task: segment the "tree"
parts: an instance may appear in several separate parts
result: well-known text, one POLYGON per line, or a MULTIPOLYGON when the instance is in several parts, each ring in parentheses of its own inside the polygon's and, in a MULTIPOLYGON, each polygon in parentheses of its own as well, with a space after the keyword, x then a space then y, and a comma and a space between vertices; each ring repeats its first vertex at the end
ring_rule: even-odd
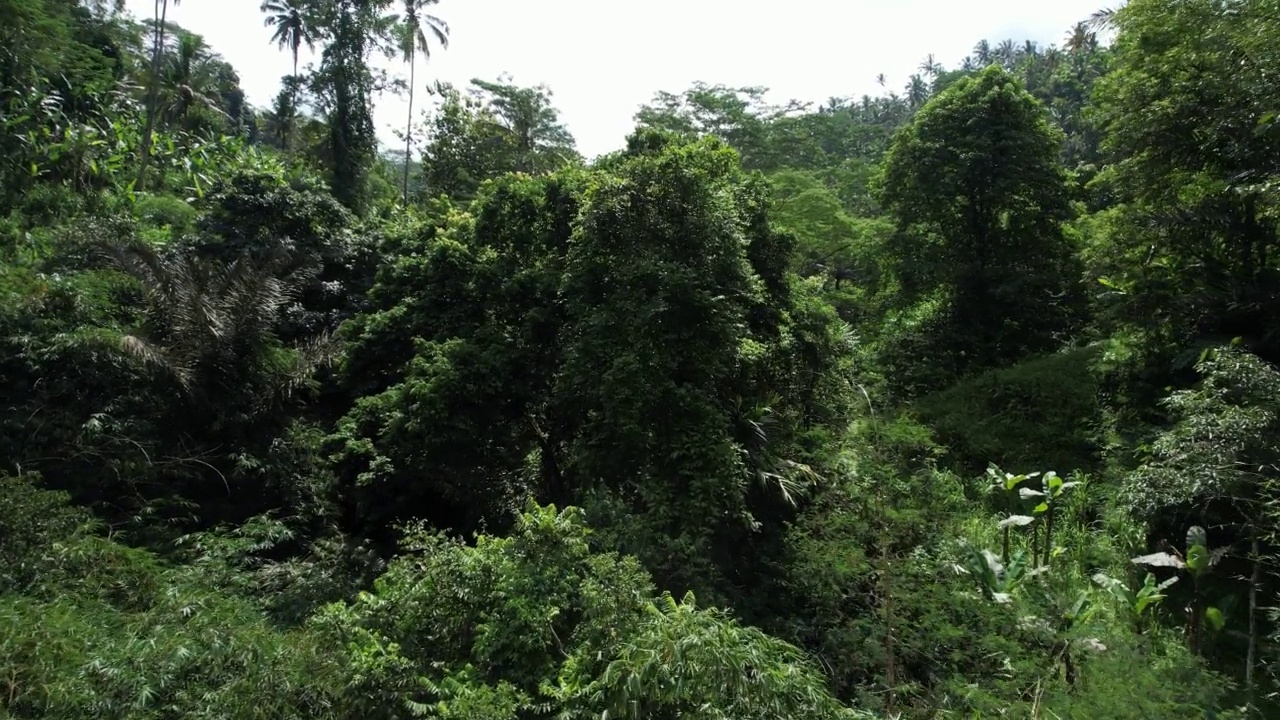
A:
POLYGON ((1229 568, 1219 574, 1248 597, 1243 654, 1237 644, 1226 656, 1245 659, 1244 673, 1247 701, 1256 709, 1259 618, 1258 595, 1263 588, 1262 567, 1275 561, 1275 540, 1280 532, 1280 449, 1274 440, 1280 428, 1280 369, 1234 346, 1210 349, 1196 367, 1203 379, 1197 388, 1174 392, 1164 402, 1177 421, 1152 442, 1152 457, 1128 476, 1121 497, 1136 515, 1157 533, 1188 518, 1217 533, 1220 549, 1211 552, 1201 528, 1197 542, 1189 532, 1186 556, 1160 552, 1134 561, 1190 570, 1196 583, 1189 605, 1188 634, 1193 653, 1204 652, 1202 633, 1211 614, 1205 606, 1203 575, 1220 561, 1229 568), (1248 545, 1248 553, 1230 553, 1232 546, 1248 545))
POLYGON ((419 51, 428 59, 430 58, 430 44, 428 40, 428 30, 442 48, 447 49, 449 29, 447 24, 436 16, 422 12, 424 8, 437 4, 440 0, 405 0, 405 7, 401 30, 401 49, 404 59, 410 64, 410 74, 408 90, 408 114, 406 124, 406 145, 403 175, 403 202, 407 207, 409 196, 409 169, 412 156, 412 135, 413 105, 415 89, 416 56, 419 51))
POLYGON ((876 262, 884 239, 893 229, 892 223, 878 218, 873 220, 852 217, 843 208, 838 197, 814 174, 798 171, 781 171, 769 177, 773 193, 771 218, 778 227, 794 234, 797 240, 793 265, 801 276, 820 274, 838 290, 845 281, 868 294, 875 293, 878 278, 876 262))
POLYGON ((682 94, 659 92, 651 103, 641 108, 635 118, 639 126, 695 136, 711 134, 721 138, 741 154, 745 165, 752 168, 770 168, 777 164, 769 138, 772 123, 803 107, 796 102, 780 107, 769 104, 765 98, 767 87, 732 88, 721 85, 710 86, 704 83, 696 83, 682 94))
POLYGON ((1135 0, 1116 12, 1115 68, 1097 87, 1098 120, 1105 136, 1103 149, 1111 163, 1094 185, 1120 205, 1111 216, 1110 244, 1098 248, 1093 272, 1110 280, 1116 289, 1104 307, 1113 325, 1135 330, 1150 338, 1149 348, 1173 357, 1239 337, 1266 361, 1280 360, 1280 230, 1276 189, 1280 176, 1280 133, 1269 120, 1280 106, 1280 87, 1270 80, 1280 69, 1280 54, 1275 43, 1264 41, 1280 32, 1280 4, 1273 0, 1163 2, 1135 0))
POLYGON ((1090 30, 1090 25, 1086 22, 1078 22, 1068 33, 1065 40, 1065 46, 1068 51, 1073 54, 1086 52, 1096 46, 1097 42, 1096 34, 1090 30))
POLYGON ((298 71, 298 63, 301 46, 305 44, 312 51, 315 47, 315 37, 303 7, 292 0, 265 0, 260 7, 260 11, 268 15, 264 20, 264 27, 275 27, 270 41, 277 43, 280 49, 288 48, 291 52, 293 61, 293 76, 285 83, 275 102, 275 116, 278 138, 282 148, 288 151, 299 99, 298 94, 302 86, 298 71))
POLYGON ((345 205, 359 215, 367 206, 369 171, 377 157, 377 141, 372 114, 372 104, 376 78, 368 59, 375 49, 381 49, 390 56, 393 48, 385 42, 392 26, 384 12, 392 0, 325 0, 316 6, 314 25, 317 37, 325 43, 319 68, 311 82, 328 126, 328 168, 334 194, 345 205))
POLYGON ((955 353, 956 372, 1002 365, 1032 353, 1044 351, 1063 339, 1078 319, 1078 274, 1061 224, 1070 216, 1065 176, 1057 161, 1062 136, 1049 123, 1043 108, 1002 68, 990 67, 975 76, 961 80, 931 100, 896 138, 886 159, 880 188, 881 202, 898 223, 901 236, 893 251, 906 302, 934 298, 949 319, 933 331, 933 341, 955 353))
POLYGON ((1103 8, 1091 14, 1087 22, 1089 26, 1097 30, 1106 30, 1114 28, 1117 10, 1114 8, 1103 8))
MULTIPOLYGON (((251 263, 246 256, 225 265, 188 251, 162 253, 141 245, 116 249, 116 264, 141 284, 151 312, 146 330, 120 337, 123 349, 161 372, 192 404, 204 420, 217 423, 220 414, 207 412, 217 404, 230 411, 228 399, 248 390, 246 379, 259 369, 253 366, 274 343, 273 325, 286 308, 294 291, 287 283, 251 263)), ((302 382, 315 361, 300 361, 305 374, 293 381, 302 382)), ((255 400, 266 406, 275 398, 264 395, 255 400)), ((293 387, 287 383, 278 387, 280 393, 288 393, 293 387)))
POLYGON ((166 56, 167 62, 162 65, 162 84, 156 98, 155 113, 167 123, 174 124, 186 122, 193 112, 203 112, 226 116, 221 107, 220 93, 223 85, 222 64, 211 52, 201 36, 188 32, 182 31, 177 33, 173 52, 166 56))
POLYGON ((443 99, 426 130, 426 141, 423 151, 423 174, 427 185, 433 192, 464 201, 472 198, 483 181, 511 172, 539 174, 553 171, 580 159, 572 136, 560 121, 558 111, 551 102, 550 92, 544 87, 523 87, 512 84, 505 77, 496 82, 473 80, 469 92, 464 94, 451 87, 441 87, 443 99))
POLYGON ((558 111, 551 103, 551 90, 545 86, 523 87, 512 84, 508 75, 495 82, 473 79, 471 83, 496 120, 514 154, 511 170, 528 173, 548 172, 577 157, 573 137, 560 121, 558 111))
POLYGON ((798 343, 810 349, 794 357, 781 348, 800 331, 764 305, 782 308, 798 302, 784 277, 795 240, 775 230, 764 215, 763 186, 745 182, 737 154, 714 137, 683 145, 668 134, 640 130, 610 166, 615 178, 603 179, 587 196, 569 252, 561 291, 570 319, 557 386, 562 407, 572 408, 574 473, 595 512, 621 547, 635 547, 663 588, 712 592, 746 560, 736 548, 752 541, 756 529, 783 515, 784 498, 806 479, 787 439, 805 415, 820 426, 831 419, 820 381, 839 352, 838 342, 825 343, 827 325, 796 308, 793 316, 817 336, 798 343), (817 363, 803 372, 794 365, 802 356, 817 363), (750 345, 762 348, 761 356, 748 356, 750 345))
POLYGON ((909 84, 905 87, 907 103, 912 110, 916 110, 925 104, 929 97, 929 90, 928 86, 920 75, 912 74, 909 84))
MULTIPOLYGON (((167 12, 170 0, 155 0, 155 12, 153 22, 153 39, 151 65, 145 123, 139 148, 139 165, 135 188, 139 190, 145 189, 145 182, 153 139, 161 77, 161 66, 165 45, 165 35, 167 28, 167 12)), ((181 0, 171 0, 176 7, 181 0)))
POLYGON ((934 56, 931 52, 920 65, 919 69, 923 74, 931 79, 936 78, 943 70, 942 65, 936 61, 934 56))
POLYGON ((291 51, 293 62, 293 76, 298 77, 298 60, 301 47, 305 44, 309 49, 314 50, 314 38, 303 7, 290 0, 265 0, 260 7, 260 11, 267 14, 263 25, 275 28, 270 41, 276 43, 281 50, 287 48, 291 51))
POLYGON ((292 146, 292 138, 295 126, 300 116, 299 105, 300 84, 295 76, 283 76, 281 88, 274 99, 270 110, 265 116, 267 136, 277 142, 282 150, 289 151, 292 146))
POLYGON ((993 55, 993 51, 988 40, 982 39, 975 45, 972 56, 979 67, 985 67, 992 62, 993 55))
POLYGON ((481 183, 511 170, 505 139, 500 133, 492 111, 477 97, 466 95, 451 86, 445 86, 441 95, 442 99, 424 130, 424 144, 422 152, 422 175, 424 185, 435 195, 443 195, 459 202, 474 200, 481 183))

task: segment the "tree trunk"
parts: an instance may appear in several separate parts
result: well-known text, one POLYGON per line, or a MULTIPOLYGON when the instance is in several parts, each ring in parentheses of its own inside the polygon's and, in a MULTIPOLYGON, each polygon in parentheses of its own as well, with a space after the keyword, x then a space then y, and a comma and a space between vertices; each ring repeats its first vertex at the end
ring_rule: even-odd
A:
POLYGON ((293 57, 293 84, 290 90, 290 104, 289 109, 291 112, 290 116, 286 118, 281 118, 283 125, 283 136, 282 141, 283 149, 287 154, 291 149, 291 139, 294 119, 297 109, 297 99, 300 80, 297 69, 298 65, 298 48, 295 46, 293 57))
POLYGON ((168 0, 156 0, 156 16, 158 21, 155 29, 152 65, 152 74, 147 102, 145 123, 139 151, 139 168, 134 187, 135 192, 144 190, 146 175, 150 159, 150 154, 155 123, 156 106, 158 98, 160 63, 162 55, 167 14, 168 0))
POLYGON ((892 559, 886 555, 881 558, 881 591, 883 595, 882 606, 885 624, 884 648, 886 667, 885 682, 887 689, 886 710, 889 715, 893 714, 896 708, 897 661, 896 654, 893 597, 890 582, 891 573, 893 569, 892 559))
POLYGON ((409 92, 408 113, 406 125, 406 147, 403 172, 403 204, 407 209, 409 202, 409 173, 411 157, 412 137, 412 120, 416 63, 416 51, 410 50, 410 64, 411 68, 408 92, 409 92))
POLYGON ((1248 638, 1245 674, 1245 691, 1249 718, 1257 715, 1255 699, 1256 691, 1255 669, 1258 643, 1257 603, 1258 589, 1260 582, 1261 566, 1259 532, 1256 525, 1252 530, 1250 559, 1252 564, 1249 586, 1248 603, 1248 638))

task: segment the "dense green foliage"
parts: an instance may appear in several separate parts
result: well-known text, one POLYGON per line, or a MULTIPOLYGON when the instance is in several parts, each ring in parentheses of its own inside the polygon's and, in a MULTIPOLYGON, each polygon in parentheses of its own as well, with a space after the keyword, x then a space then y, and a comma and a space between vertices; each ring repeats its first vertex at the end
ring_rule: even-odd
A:
POLYGON ((929 57, 901 94, 769 106, 763 89, 707 85, 656 94, 619 150, 586 163, 546 88, 476 78, 465 91, 417 76, 424 57, 449 47, 450 29, 435 0, 269 0, 261 5, 272 42, 295 61, 270 109, 247 103, 237 72, 193 31, 167 21, 168 0, 141 22, 108 1, 0 0, 0 718, 436 718, 450 720, 634 718, 1254 718, 1278 716, 1276 573, 1280 545, 1280 4, 1277 0, 1136 0, 1070 29, 1061 48, 984 40, 953 70, 929 57), (378 147, 371 103, 384 88, 407 92, 411 108, 398 151, 378 147), (377 55, 403 60, 407 79, 375 69, 377 55), (318 62, 298 68, 301 47, 315 47, 318 62), (415 117, 415 91, 435 100, 415 117))

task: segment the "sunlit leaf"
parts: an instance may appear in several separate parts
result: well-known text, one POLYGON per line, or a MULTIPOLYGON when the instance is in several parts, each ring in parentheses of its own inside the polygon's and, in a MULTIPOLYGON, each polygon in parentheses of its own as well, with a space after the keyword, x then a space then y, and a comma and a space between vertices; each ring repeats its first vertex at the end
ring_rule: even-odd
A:
POLYGON ((1035 518, 1031 516, 1021 515, 1012 515, 999 522, 999 528, 1005 528, 1013 526, 1025 526, 1035 522, 1035 518))
POLYGON ((1135 564, 1153 567, 1169 567, 1181 569, 1186 568, 1186 563, 1180 558, 1167 552, 1159 552, 1151 554, 1132 558, 1131 562, 1135 564))

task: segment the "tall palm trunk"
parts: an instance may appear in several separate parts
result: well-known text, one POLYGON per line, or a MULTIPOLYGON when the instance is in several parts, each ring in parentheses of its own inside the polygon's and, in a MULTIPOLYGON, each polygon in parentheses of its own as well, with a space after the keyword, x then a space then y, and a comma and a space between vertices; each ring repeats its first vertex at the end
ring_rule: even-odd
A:
POLYGON ((145 123, 139 151, 140 155, 138 173, 135 184, 135 191, 143 190, 150 158, 150 153, 152 145, 160 78, 159 77, 167 18, 168 0, 155 0, 155 16, 158 20, 155 31, 150 84, 148 92, 145 123))
POLYGON ((412 137, 412 120, 416 67, 416 50, 410 50, 410 71, 408 113, 406 125, 406 147, 403 171, 403 203, 406 208, 409 203, 409 174, 411 157, 412 137))
MULTIPOLYGON (((297 109, 297 100, 299 84, 298 67, 298 55, 299 48, 296 43, 293 52, 293 74, 294 82, 290 92, 290 108, 291 112, 296 113, 297 109)), ((281 119, 284 125, 282 141, 283 149, 287 154, 291 149, 291 141, 294 119, 291 115, 291 117, 281 119)))

